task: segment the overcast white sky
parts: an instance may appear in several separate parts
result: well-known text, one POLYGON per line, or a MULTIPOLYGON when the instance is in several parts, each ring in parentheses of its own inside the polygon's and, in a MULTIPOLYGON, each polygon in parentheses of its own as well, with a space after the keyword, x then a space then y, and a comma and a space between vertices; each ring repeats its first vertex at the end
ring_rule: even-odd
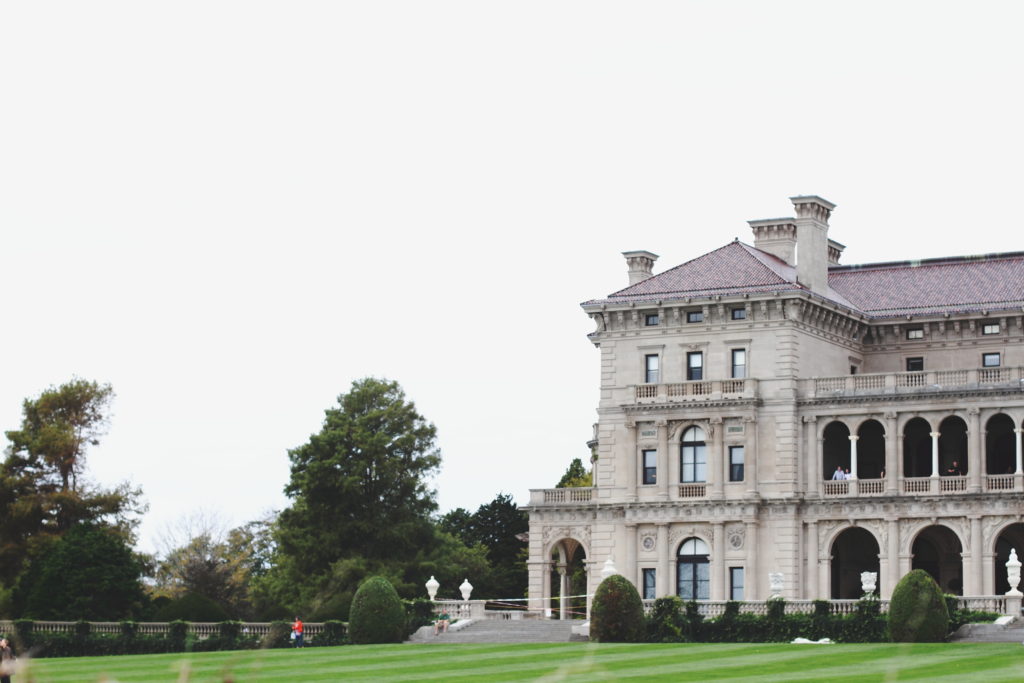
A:
POLYGON ((287 449, 305 442, 352 380, 370 375, 395 379, 438 430, 444 468, 436 482, 441 510, 476 507, 503 491, 526 503, 529 489, 553 486, 573 457, 585 457, 597 403, 598 353, 585 337, 594 327, 577 305, 627 285, 623 250, 646 249, 661 254, 656 273, 738 238, 751 243, 748 219, 793 215, 788 196, 816 193, 836 203, 830 236, 847 245, 844 264, 1024 249, 1020 207, 1024 150, 1024 2, 430 2, 133 2, 7 2, 0 5, 0 286, 4 325, 0 354, 0 431, 18 428, 22 399, 76 376, 111 383, 117 394, 109 436, 88 455, 91 475, 106 486, 128 479, 142 487, 149 505, 139 548, 151 551, 165 526, 200 508, 236 525, 286 505, 287 449))

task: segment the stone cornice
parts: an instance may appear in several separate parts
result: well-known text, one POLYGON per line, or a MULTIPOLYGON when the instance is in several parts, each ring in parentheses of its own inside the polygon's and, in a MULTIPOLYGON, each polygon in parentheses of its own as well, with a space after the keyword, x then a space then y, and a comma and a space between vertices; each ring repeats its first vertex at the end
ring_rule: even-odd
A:
POLYGON ((936 401, 945 401, 957 399, 978 398, 989 399, 999 397, 1005 397, 1016 400, 1024 399, 1024 386, 1014 389, 1006 387, 984 388, 954 388, 931 391, 927 390, 919 390, 914 392, 902 393, 844 395, 838 394, 834 396, 797 399, 796 404, 802 408, 824 407, 837 405, 859 405, 875 403, 903 403, 910 402, 924 404, 936 401))

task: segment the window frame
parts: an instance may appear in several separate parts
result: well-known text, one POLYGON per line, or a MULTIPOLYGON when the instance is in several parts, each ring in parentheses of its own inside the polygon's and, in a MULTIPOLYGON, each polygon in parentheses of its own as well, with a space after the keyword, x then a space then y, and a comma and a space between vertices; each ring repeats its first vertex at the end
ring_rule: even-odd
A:
POLYGON ((704 354, 703 351, 691 351, 686 353, 686 377, 687 381, 699 381, 703 380, 703 358, 704 354), (695 366, 692 361, 697 358, 700 362, 695 366))
POLYGON ((905 361, 906 372, 924 372, 924 356, 916 356, 914 357, 907 357, 905 361), (912 368, 911 365, 921 365, 917 368, 912 368))
POLYGON ((657 573, 656 568, 646 568, 641 568, 641 589, 643 593, 643 599, 655 599, 657 587, 657 573))
POLYGON ((987 352, 982 354, 982 368, 990 368, 1001 367, 1001 352, 987 352), (993 356, 995 360, 994 365, 988 362, 993 356))
POLYGON ((661 353, 644 353, 644 384, 656 384, 660 383, 661 374, 660 365, 661 353), (654 369, 651 368, 653 359, 654 369), (654 381, 651 380, 653 371, 654 381))
POLYGON ((744 600, 745 578, 745 568, 741 566, 737 567, 729 567, 729 588, 730 600, 739 602, 744 600), (738 586, 736 580, 739 577, 738 586))
POLYGON ((747 348, 734 348, 730 350, 730 377, 733 379, 746 379, 748 374, 747 371, 747 348), (736 361, 737 354, 742 354, 743 364, 737 364, 736 361), (737 368, 742 368, 741 374, 737 374, 737 368))
POLYGON ((657 449, 641 449, 641 479, 642 485, 653 485, 657 484, 657 449), (648 465, 648 456, 653 456, 653 465, 648 465))
POLYGON ((660 323, 660 317, 658 313, 649 313, 645 315, 645 326, 658 326, 660 323))
POLYGON ((920 340, 924 339, 924 327, 919 327, 917 328, 906 329, 906 340, 920 340))
POLYGON ((741 444, 728 445, 729 471, 729 482, 743 482, 745 474, 745 446, 741 444), (736 462, 735 454, 739 453, 739 462, 736 462))
POLYGON ((692 311, 686 311, 686 323, 697 323, 704 322, 704 315, 703 310, 696 310, 692 311))
POLYGON ((1001 333, 1001 325, 998 323, 984 323, 982 326, 982 335, 995 335, 1001 333))
POLYGON ((731 309, 730 315, 732 320, 747 320, 746 307, 736 307, 731 309))
POLYGON ((707 479, 708 449, 706 439, 706 434, 702 428, 696 425, 692 425, 684 430, 680 440, 679 473, 680 483, 705 483, 707 479), (692 441, 685 441, 686 437, 694 428, 700 432, 700 440, 692 441))

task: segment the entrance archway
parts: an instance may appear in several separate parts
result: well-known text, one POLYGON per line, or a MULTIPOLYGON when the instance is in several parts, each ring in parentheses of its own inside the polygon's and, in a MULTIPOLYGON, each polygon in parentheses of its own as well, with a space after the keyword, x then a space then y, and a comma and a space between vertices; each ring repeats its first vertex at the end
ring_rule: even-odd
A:
POLYGON ((588 580, 585 550, 579 542, 569 537, 556 543, 551 552, 551 571, 549 577, 549 593, 551 597, 551 614, 561 619, 585 618, 587 611, 588 580))
POLYGON ((680 545, 677 556, 677 595, 684 600, 709 600, 710 592, 709 552, 706 543, 700 539, 695 537, 687 539, 680 545))
POLYGON ((832 545, 831 578, 831 598, 836 599, 859 599, 863 595, 861 573, 867 571, 876 573, 878 581, 875 593, 881 594, 881 578, 879 558, 879 545, 873 534, 861 527, 853 527, 845 530, 838 535, 832 545))
POLYGON ((912 569, 922 569, 928 572, 944 592, 959 595, 963 595, 963 577, 962 544, 954 532, 947 527, 936 525, 924 528, 916 537, 912 546, 912 569))
POLYGON ((997 538, 995 548, 994 580, 995 595, 1004 595, 1009 589, 1007 574, 1006 563, 1009 559, 1010 549, 1016 549, 1019 560, 1024 554, 1024 523, 1015 523, 1004 529, 997 538))

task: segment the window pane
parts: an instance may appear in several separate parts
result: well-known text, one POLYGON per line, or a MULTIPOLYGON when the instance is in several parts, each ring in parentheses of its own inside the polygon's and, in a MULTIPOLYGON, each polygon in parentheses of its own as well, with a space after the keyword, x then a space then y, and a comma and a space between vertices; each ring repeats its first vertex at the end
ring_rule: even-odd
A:
POLYGON ((913 358, 907 358, 906 363, 906 368, 908 372, 913 371, 924 371, 924 361, 923 357, 915 357, 913 358))
POLYGON ((659 380, 659 363, 660 359, 658 355, 654 354, 645 355, 645 383, 657 383, 659 380))
POLYGON ((643 585, 644 599, 654 599, 656 596, 656 570, 652 568, 646 568, 642 570, 643 576, 643 585))
POLYGON ((746 313, 745 309, 741 308, 736 308, 731 311, 733 321, 734 320, 741 320, 746 319, 746 313))
POLYGON ((983 367, 998 367, 1000 364, 1000 353, 987 353, 983 355, 983 367))

